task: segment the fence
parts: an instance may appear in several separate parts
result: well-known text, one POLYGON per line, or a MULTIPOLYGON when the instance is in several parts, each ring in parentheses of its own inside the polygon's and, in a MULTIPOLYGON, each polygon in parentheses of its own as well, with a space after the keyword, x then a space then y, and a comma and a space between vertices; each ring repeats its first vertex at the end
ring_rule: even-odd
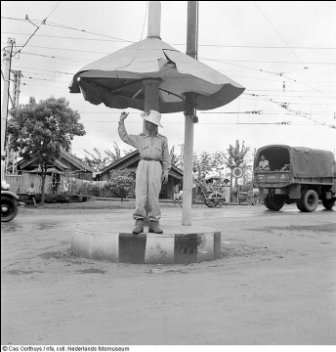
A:
MULTIPOLYGON (((6 174, 5 175, 5 180, 10 186, 10 191, 11 191, 17 194, 21 194, 26 193, 27 189, 30 187, 31 183, 34 183, 34 186, 36 193, 40 193, 41 185, 41 177, 36 174, 30 173, 23 173, 22 175, 6 174)), ((51 189, 52 184, 52 180, 51 176, 47 176, 46 179, 45 188, 47 194, 51 189)))
MULTIPOLYGON (((45 185, 45 194, 59 194, 66 193, 88 195, 94 195, 98 196, 101 192, 102 194, 105 187, 108 183, 107 181, 90 181, 78 179, 72 177, 68 177, 61 175, 59 179, 58 178, 56 186, 55 184, 55 179, 51 176, 47 175, 45 185)), ((41 185, 42 181, 40 175, 33 173, 24 173, 21 175, 5 174, 5 178, 6 182, 10 185, 10 190, 17 194, 24 194, 33 182, 36 193, 41 193, 41 185)))

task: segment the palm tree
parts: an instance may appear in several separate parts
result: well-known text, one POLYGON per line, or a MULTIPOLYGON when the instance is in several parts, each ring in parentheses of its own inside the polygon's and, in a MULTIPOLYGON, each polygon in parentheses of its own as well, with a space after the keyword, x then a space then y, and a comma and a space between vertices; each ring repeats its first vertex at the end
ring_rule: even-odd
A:
POLYGON ((112 151, 109 149, 105 150, 104 153, 104 157, 101 152, 96 148, 93 149, 93 152, 90 152, 84 149, 84 151, 87 155, 84 158, 84 162, 94 169, 96 171, 98 171, 115 161, 120 159, 121 157, 121 151, 117 143, 115 141, 114 144, 114 150, 112 151))
MULTIPOLYGON (((242 167, 244 164, 245 160, 244 160, 246 155, 250 148, 245 146, 245 142, 243 141, 241 145, 240 144, 239 140, 237 140, 236 139, 235 146, 230 145, 228 149, 227 150, 227 154, 225 157, 225 165, 231 169, 230 180, 231 188, 232 186, 232 172, 235 167, 242 167)), ((237 178, 235 178, 235 189, 237 186, 237 178)))
POLYGON ((173 146, 170 151, 171 165, 177 167, 179 166, 181 157, 180 155, 175 154, 175 146, 173 146))
POLYGON ((84 162, 92 168, 93 170, 98 171, 105 166, 106 160, 106 158, 102 158, 102 156, 100 152, 97 148, 94 148, 92 153, 84 149, 85 154, 86 154, 84 158, 84 162))
POLYGON ((121 157, 121 151, 117 143, 115 141, 113 147, 114 151, 108 150, 110 149, 105 150, 105 153, 108 159, 109 159, 109 163, 113 162, 120 159, 121 157))

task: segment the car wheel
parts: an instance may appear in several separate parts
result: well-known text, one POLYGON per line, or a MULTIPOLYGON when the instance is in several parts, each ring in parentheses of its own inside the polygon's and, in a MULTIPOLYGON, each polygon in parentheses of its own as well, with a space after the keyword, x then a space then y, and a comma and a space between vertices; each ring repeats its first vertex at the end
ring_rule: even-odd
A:
POLYGON ((3 196, 2 194, 1 199, 1 222, 6 222, 10 221, 17 215, 18 209, 18 205, 16 200, 11 197, 5 195, 3 196))

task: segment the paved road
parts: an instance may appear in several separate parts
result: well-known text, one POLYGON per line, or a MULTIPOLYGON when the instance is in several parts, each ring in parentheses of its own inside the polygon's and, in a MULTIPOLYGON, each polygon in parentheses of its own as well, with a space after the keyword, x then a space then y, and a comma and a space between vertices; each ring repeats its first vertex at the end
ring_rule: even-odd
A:
MULTIPOLYGON (((217 209, 193 208, 193 225, 207 225, 222 230, 222 256, 219 260, 185 265, 142 265, 120 264, 91 260, 74 256, 69 251, 71 234, 75 225, 80 224, 107 222, 132 226, 130 209, 72 209, 66 204, 63 209, 22 209, 14 222, 1 224, 2 279, 2 318, 1 331, 3 344, 188 344, 226 345, 231 344, 336 344, 336 213, 325 211, 320 207, 315 213, 300 213, 294 206, 285 206, 281 212, 269 212, 262 206, 227 206, 217 209)), ((163 208, 162 226, 181 222, 181 208, 163 208)))

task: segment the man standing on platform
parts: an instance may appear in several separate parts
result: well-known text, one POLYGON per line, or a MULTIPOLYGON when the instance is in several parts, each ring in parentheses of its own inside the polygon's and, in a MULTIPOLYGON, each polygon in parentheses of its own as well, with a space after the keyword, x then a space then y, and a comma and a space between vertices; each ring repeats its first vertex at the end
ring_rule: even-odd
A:
POLYGON ((162 127, 160 123, 161 117, 160 113, 151 109, 149 114, 141 114, 145 122, 145 132, 139 135, 128 135, 125 128, 124 121, 127 117, 129 113, 122 112, 120 118, 118 132, 121 139, 126 143, 138 149, 140 153, 140 161, 136 173, 136 209, 133 215, 135 222, 135 227, 132 234, 138 234, 144 231, 145 219, 147 218, 149 222, 149 232, 161 234, 163 232, 159 225, 159 220, 161 216, 161 212, 159 206, 159 195, 161 188, 161 183, 168 183, 168 172, 171 166, 167 137, 158 134, 158 126, 162 127))

